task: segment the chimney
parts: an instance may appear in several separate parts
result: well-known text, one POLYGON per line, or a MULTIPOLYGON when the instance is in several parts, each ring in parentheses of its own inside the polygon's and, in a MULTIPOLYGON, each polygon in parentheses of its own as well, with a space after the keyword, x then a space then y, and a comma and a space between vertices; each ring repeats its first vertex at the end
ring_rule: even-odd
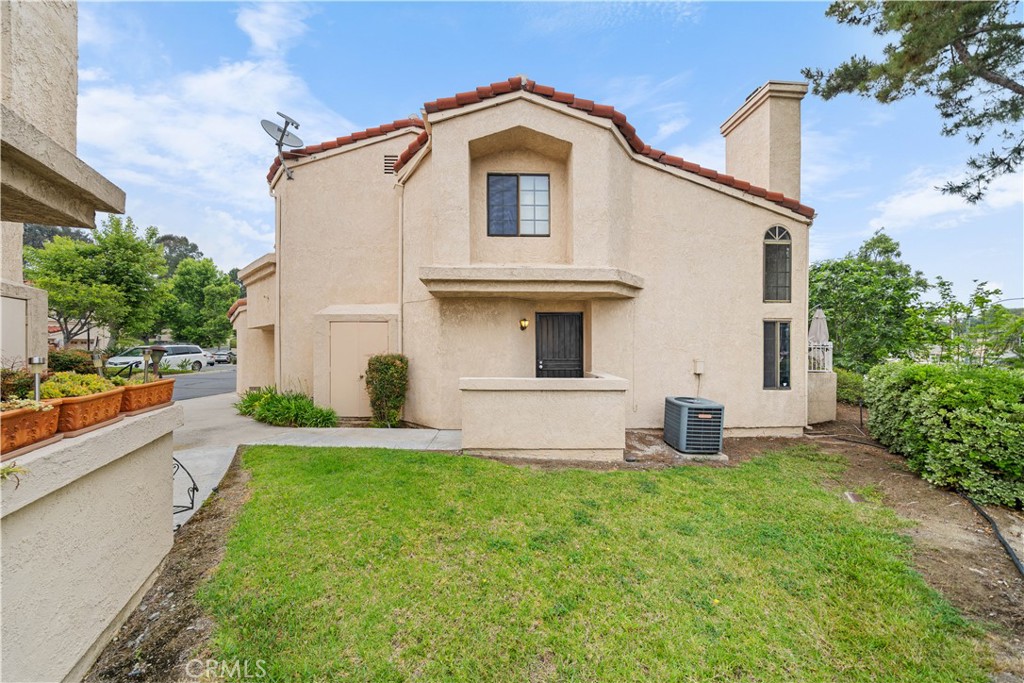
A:
POLYGON ((735 177, 794 199, 800 200, 801 138, 800 102, 808 90, 807 84, 801 82, 769 81, 748 97, 743 105, 721 125, 721 133, 726 139, 726 173, 735 177))

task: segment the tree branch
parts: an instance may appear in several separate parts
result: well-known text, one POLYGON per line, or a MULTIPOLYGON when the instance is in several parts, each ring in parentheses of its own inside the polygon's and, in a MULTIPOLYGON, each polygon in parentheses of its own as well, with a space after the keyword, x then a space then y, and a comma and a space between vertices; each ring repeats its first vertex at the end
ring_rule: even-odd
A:
POLYGON ((962 63, 968 68, 968 70, 989 83, 1002 87, 1024 97, 1024 85, 1021 84, 1001 74, 979 66, 974 63, 973 58, 968 51, 962 40, 957 40, 950 43, 962 63))

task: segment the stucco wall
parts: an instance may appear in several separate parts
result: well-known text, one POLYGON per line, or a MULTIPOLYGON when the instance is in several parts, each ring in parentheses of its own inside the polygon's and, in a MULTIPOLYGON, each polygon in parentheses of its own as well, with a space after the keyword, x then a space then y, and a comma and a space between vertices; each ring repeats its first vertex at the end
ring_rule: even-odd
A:
POLYGON ((462 447, 469 452, 484 454, 502 454, 612 461, 621 460, 625 443, 624 397, 627 381, 621 378, 606 376, 572 379, 502 378, 462 378, 459 385, 463 406, 462 447))
POLYGON ((236 311, 232 322, 237 335, 236 364, 236 390, 240 395, 251 388, 275 385, 275 365, 274 328, 253 328, 248 325, 248 314, 247 307, 243 306, 236 311))
POLYGON ((398 302, 398 204, 393 175, 383 173, 384 155, 400 155, 419 131, 403 131, 327 153, 339 158, 293 165, 294 181, 279 180, 274 188, 280 205, 276 276, 281 282, 280 358, 281 388, 312 393, 314 369, 312 323, 315 312, 335 304, 394 304, 398 302))
POLYGON ((40 449, 17 460, 28 471, 16 488, 13 479, 3 483, 2 514, 2 672, 3 681, 55 681, 80 678, 112 632, 142 594, 172 545, 172 430, 183 423, 181 406, 172 406, 40 449))
POLYGON ((833 372, 808 372, 808 424, 817 424, 835 420, 837 408, 837 375, 833 372))
POLYGON ((4 300, 5 316, 0 333, 0 357, 6 366, 13 364, 20 365, 30 357, 37 356, 45 357, 48 353, 47 334, 47 305, 48 297, 45 291, 19 283, 3 280, 0 284, 0 292, 4 300), (25 310, 24 326, 20 317, 8 319, 5 312, 9 309, 20 311, 25 310))
POLYGON ((2 15, 0 59, 2 103, 69 151, 76 152, 78 39, 77 32, 77 4, 69 1, 32 2, 24 0, 12 2, 5 0, 0 7, 2 15))
POLYGON ((0 278, 19 284, 23 282, 23 223, 5 222, 0 223, 0 261, 2 261, 2 269, 0 269, 0 278))

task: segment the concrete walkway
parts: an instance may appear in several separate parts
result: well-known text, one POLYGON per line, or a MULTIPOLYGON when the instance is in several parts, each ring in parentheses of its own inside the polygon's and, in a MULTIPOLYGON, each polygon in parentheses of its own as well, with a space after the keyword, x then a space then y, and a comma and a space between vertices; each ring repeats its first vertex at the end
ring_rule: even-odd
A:
MULTIPOLYGON (((195 509, 174 515, 175 524, 184 524, 222 479, 239 445, 280 445, 328 447, 375 447, 395 449, 448 451, 461 449, 461 434, 460 430, 339 428, 320 429, 276 427, 257 422, 250 418, 238 415, 232 404, 239 398, 233 392, 177 402, 184 408, 185 425, 174 432, 174 455, 195 479, 199 489, 195 501, 195 509)), ((174 505, 187 504, 188 477, 179 472, 174 481, 174 505)))

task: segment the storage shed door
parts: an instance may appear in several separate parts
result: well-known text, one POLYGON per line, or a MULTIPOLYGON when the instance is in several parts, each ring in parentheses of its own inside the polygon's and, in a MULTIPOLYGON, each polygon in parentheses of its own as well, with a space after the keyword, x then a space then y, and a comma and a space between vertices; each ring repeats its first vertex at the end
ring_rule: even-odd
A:
POLYGON ((332 322, 330 326, 330 399, 331 407, 342 417, 370 417, 372 414, 365 386, 365 376, 368 360, 371 356, 388 352, 388 322, 332 322))
POLYGON ((583 324, 582 313, 536 313, 536 377, 583 378, 583 324))

